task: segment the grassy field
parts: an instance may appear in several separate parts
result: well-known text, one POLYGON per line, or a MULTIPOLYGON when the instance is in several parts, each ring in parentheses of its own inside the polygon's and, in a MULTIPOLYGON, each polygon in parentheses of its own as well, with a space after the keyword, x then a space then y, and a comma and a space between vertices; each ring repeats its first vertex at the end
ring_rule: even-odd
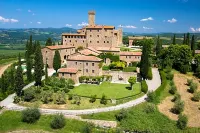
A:
POLYGON ((7 59, 1 59, 0 62, 0 67, 8 64, 11 63, 15 62, 17 59, 15 58, 9 58, 7 59))
POLYGON ((85 122, 78 121, 76 120, 66 119, 66 125, 63 129, 57 130, 55 130, 51 129, 50 124, 50 123, 53 118, 53 116, 51 115, 42 115, 40 119, 36 123, 32 124, 29 124, 21 122, 21 113, 19 112, 11 111, 7 111, 2 114, 0 114, 0 132, 3 133, 10 131, 23 130, 40 130, 47 131, 55 133, 65 133, 78 132, 82 132, 83 128, 86 124, 85 122))
POLYGON ((17 56, 20 52, 20 54, 24 54, 25 52, 25 50, 4 50, 0 49, 0 56, 15 56, 16 55, 17 56))
POLYGON ((104 82, 100 85, 93 85, 83 84, 79 86, 74 88, 74 89, 70 91, 70 94, 75 94, 83 96, 86 96, 97 95, 98 98, 101 98, 104 93, 107 97, 108 98, 116 99, 125 97, 137 94, 141 92, 140 82, 134 85, 133 86, 133 90, 129 90, 125 87, 129 87, 131 85, 123 84, 115 84, 108 82, 104 82))

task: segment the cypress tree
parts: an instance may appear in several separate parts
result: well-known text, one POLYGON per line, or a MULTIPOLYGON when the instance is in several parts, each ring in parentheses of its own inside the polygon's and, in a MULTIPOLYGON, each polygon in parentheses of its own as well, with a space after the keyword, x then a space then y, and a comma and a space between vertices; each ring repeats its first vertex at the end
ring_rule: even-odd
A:
POLYGON ((35 85, 38 86, 39 86, 43 83, 41 81, 43 73, 43 66, 44 68, 42 53, 41 54, 41 49, 39 41, 38 40, 36 48, 34 62, 35 60, 35 66, 34 70, 35 74, 34 72, 35 76, 35 85))
POLYGON ((162 43, 160 39, 160 36, 158 35, 156 47, 156 55, 160 55, 159 54, 162 48, 162 43))
POLYGON ((48 71, 47 67, 47 63, 46 61, 45 70, 45 79, 46 83, 48 79, 48 71))
POLYGON ((5 80, 4 73, 1 78, 1 90, 4 95, 6 91, 6 89, 5 80))
POLYGON ((14 75, 15 71, 14 67, 11 67, 11 69, 9 73, 9 78, 10 86, 11 90, 14 90, 15 83, 14 85, 15 77, 15 73, 14 75))
POLYGON ((186 40, 186 45, 190 46, 190 33, 187 33, 186 40))
POLYGON ((193 34, 191 42, 191 49, 194 57, 195 51, 195 36, 193 34))
POLYGON ((31 54, 33 54, 33 46, 32 39, 32 35, 30 35, 29 46, 30 55, 31 54))
POLYGON ((21 96, 21 93, 24 85, 23 76, 23 71, 21 65, 21 57, 19 53, 18 66, 16 71, 15 80, 15 91, 17 95, 17 96, 21 96))
POLYGON ((56 71, 57 73, 57 71, 61 66, 61 59, 60 54, 58 50, 56 50, 55 53, 53 61, 53 67, 56 71))
POLYGON ((183 44, 184 46, 186 43, 186 35, 184 33, 183 44))
POLYGON ((29 82, 32 81, 32 71, 31 73, 32 67, 32 61, 30 57, 29 56, 26 60, 26 65, 27 69, 26 76, 27 74, 27 79, 29 82))
POLYGON ((176 43, 176 35, 174 33, 173 40, 172 44, 175 45, 176 43))
POLYGON ((53 44, 51 37, 50 39, 49 37, 46 41, 46 46, 52 46, 53 44))

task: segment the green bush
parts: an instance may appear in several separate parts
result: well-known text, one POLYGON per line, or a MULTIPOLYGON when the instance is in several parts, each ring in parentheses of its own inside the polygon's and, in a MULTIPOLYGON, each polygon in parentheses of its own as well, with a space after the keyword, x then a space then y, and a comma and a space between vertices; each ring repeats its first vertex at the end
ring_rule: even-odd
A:
POLYGON ((66 124, 66 122, 63 114, 58 114, 57 116, 56 114, 50 124, 51 128, 55 129, 59 129, 63 128, 66 124))
POLYGON ((127 111, 123 109, 118 113, 116 114, 115 115, 116 120, 120 121, 126 118, 127 116, 127 111))
POLYGON ((175 84, 173 80, 171 81, 170 82, 170 86, 176 85, 175 84))
POLYGON ((183 112, 184 108, 184 102, 180 100, 176 100, 178 101, 175 101, 174 107, 172 108, 172 112, 176 114, 181 114, 179 113, 183 112))
POLYGON ((104 66, 103 65, 102 70, 110 70, 110 67, 108 66, 104 66))
POLYGON ((91 123, 87 123, 84 127, 83 126, 82 133, 93 133, 93 129, 95 128, 95 125, 91 123))
POLYGON ((174 102, 181 99, 181 98, 180 94, 177 94, 177 92, 174 96, 174 98, 170 101, 174 102))
POLYGON ((148 87, 147 84, 145 80, 144 79, 141 83, 141 91, 145 93, 149 92, 148 91, 148 87))
POLYGON ((48 104, 48 103, 53 101, 53 92, 49 90, 47 91, 43 91, 41 95, 41 100, 44 104, 48 104))
POLYGON ((190 86, 193 82, 193 80, 191 79, 187 79, 187 85, 190 86))
POLYGON ((136 72, 136 67, 126 67, 122 69, 124 70, 122 71, 127 72, 136 72))
POLYGON ((144 111, 147 113, 152 113, 156 111, 156 107, 155 104, 149 103, 145 105, 147 106, 144 107, 144 111))
POLYGON ((54 102, 54 103, 59 104, 65 104, 66 103, 66 99, 65 92, 61 91, 58 91, 55 95, 54 99, 55 97, 54 102))
POLYGON ((174 75, 171 71, 169 74, 168 72, 166 76, 167 80, 173 80, 174 76, 174 75))
POLYGON ((188 121, 188 119, 186 115, 184 115, 180 114, 178 117, 177 126, 178 128, 183 130, 184 129, 186 128, 188 121))
POLYGON ((22 111, 22 121, 28 123, 35 123, 38 119, 39 121, 40 115, 41 117, 41 114, 39 110, 40 109, 32 108, 28 108, 22 111))
POLYGON ((72 100, 73 99, 73 95, 71 94, 68 95, 68 100, 72 100))
POLYGON ((97 95, 92 95, 89 101, 90 103, 94 103, 96 100, 97 95))
POLYGON ((194 93, 197 89, 197 84, 195 83, 191 83, 190 88, 187 90, 191 93, 194 93))
POLYGON ((106 97, 103 93, 101 100, 100 98, 100 103, 106 105, 107 103, 106 97))
POLYGON ((155 102, 156 98, 156 96, 154 92, 152 91, 150 92, 148 92, 147 95, 147 101, 150 102, 155 102))
POLYGON ((29 89, 24 90, 24 101, 27 101, 28 102, 35 98, 35 94, 36 96, 35 91, 33 88, 29 88, 29 89))
POLYGON ((21 99, 20 97, 16 96, 15 95, 13 103, 14 102, 15 103, 19 103, 21 99))
POLYGON ((70 77, 67 81, 67 84, 64 86, 67 87, 69 89, 73 89, 75 84, 75 83, 70 77))
POLYGON ((177 91, 177 89, 175 85, 174 85, 170 87, 169 94, 170 92, 173 96, 177 91))
POLYGON ((199 101, 200 99, 200 92, 197 92, 193 94, 192 100, 195 101, 199 101))
POLYGON ((152 80, 153 77, 152 72, 152 68, 150 67, 148 71, 147 78, 150 80, 152 80))

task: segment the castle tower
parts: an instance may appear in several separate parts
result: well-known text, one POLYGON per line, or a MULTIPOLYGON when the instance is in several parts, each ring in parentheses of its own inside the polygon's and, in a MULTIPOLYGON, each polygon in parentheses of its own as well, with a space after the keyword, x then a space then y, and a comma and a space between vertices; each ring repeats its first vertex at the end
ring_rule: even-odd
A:
POLYGON ((88 18, 89 26, 94 26, 95 24, 95 11, 89 11, 88 14, 88 18))

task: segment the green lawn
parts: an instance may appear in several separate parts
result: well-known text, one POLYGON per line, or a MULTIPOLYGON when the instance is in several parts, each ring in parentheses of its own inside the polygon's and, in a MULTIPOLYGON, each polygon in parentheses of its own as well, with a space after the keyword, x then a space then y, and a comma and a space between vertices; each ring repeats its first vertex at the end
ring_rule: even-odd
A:
POLYGON ((76 120, 66 119, 66 125, 63 129, 57 130, 55 130, 51 129, 50 124, 50 123, 53 118, 53 116, 51 115, 42 115, 40 119, 36 123, 32 124, 29 124, 21 122, 21 114, 20 112, 12 111, 7 111, 2 114, 0 114, 0 132, 3 133, 10 131, 19 130, 38 130, 49 131, 55 133, 65 133, 78 132, 82 132, 83 128, 86 124, 85 122, 78 121, 76 120))
POLYGON ((16 54, 16 57, 19 53, 24 54, 25 52, 25 50, 4 50, 0 49, 0 56, 15 56, 16 54))
POLYGON ((140 83, 135 83, 137 84, 133 85, 133 90, 129 90, 125 87, 129 87, 131 85, 125 84, 116 84, 108 82, 103 82, 103 83, 99 85, 81 84, 80 86, 76 87, 72 90, 71 89, 70 94, 75 94, 83 96, 86 96, 97 95, 98 98, 101 98, 104 93, 107 97, 107 98, 116 99, 125 97, 138 94, 142 91, 141 90, 140 83))

